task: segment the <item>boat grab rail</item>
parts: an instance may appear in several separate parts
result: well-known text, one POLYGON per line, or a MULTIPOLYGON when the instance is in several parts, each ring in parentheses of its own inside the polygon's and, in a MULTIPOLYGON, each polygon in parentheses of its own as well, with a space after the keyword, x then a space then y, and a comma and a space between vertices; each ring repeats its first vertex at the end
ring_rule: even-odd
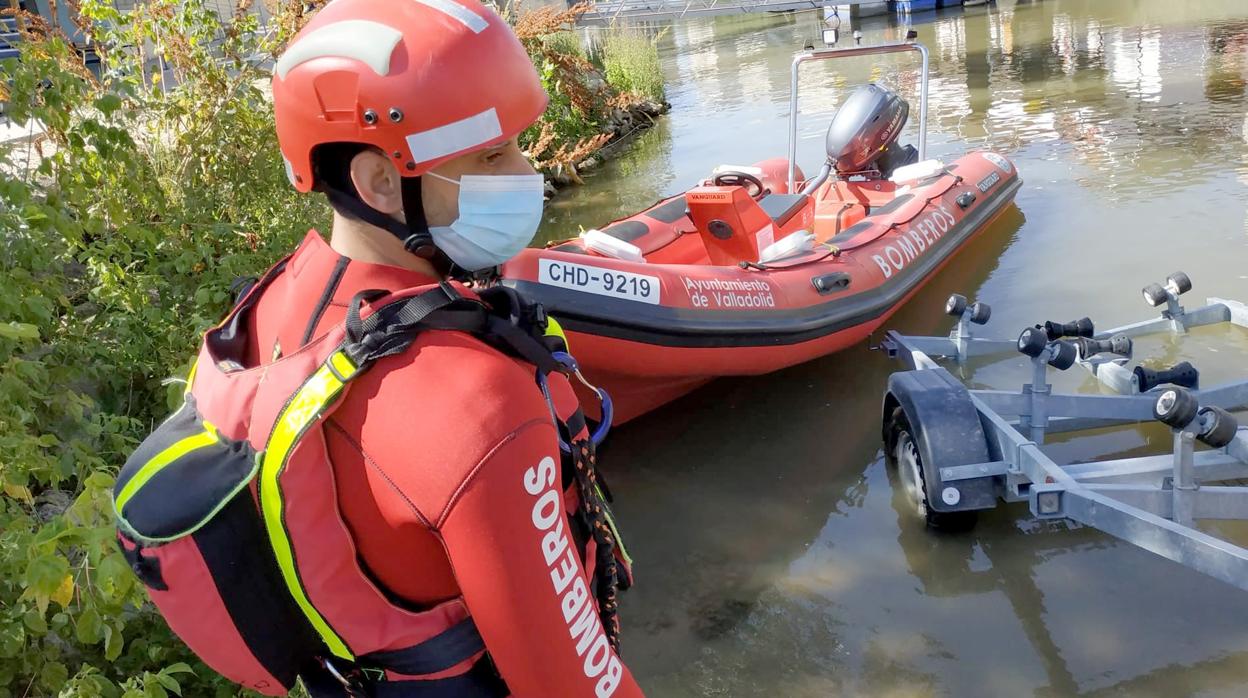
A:
POLYGON ((928 99, 929 51, 924 45, 916 40, 909 40, 904 42, 864 46, 810 50, 795 54, 791 70, 791 80, 787 183, 789 192, 796 189, 797 122, 799 99, 799 68, 804 63, 839 58, 917 51, 921 57, 919 133, 919 162, 926 160, 926 146, 928 99))
POLYGON ((825 162, 816 177, 806 182, 799 193, 804 196, 810 196, 814 194, 816 190, 826 182, 830 176, 832 169, 831 163, 825 162))

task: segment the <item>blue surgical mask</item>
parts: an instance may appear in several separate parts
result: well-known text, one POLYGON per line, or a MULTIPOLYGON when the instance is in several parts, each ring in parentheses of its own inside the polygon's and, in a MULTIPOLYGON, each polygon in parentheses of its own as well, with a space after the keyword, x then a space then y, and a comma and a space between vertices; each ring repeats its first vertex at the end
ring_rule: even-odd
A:
POLYGON ((544 204, 544 178, 540 175, 462 175, 458 182, 429 171, 430 176, 459 185, 459 217, 449 226, 430 226, 434 243, 458 266, 468 271, 476 271, 500 265, 520 253, 533 238, 541 222, 544 204))

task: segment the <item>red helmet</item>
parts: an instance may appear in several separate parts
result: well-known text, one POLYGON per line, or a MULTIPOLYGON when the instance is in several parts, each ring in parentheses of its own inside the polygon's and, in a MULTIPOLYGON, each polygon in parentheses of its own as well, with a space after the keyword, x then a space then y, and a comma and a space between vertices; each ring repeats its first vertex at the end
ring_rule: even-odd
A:
POLYGON ((313 188, 312 152, 319 144, 356 143, 374 146, 390 156, 404 177, 418 177, 450 158, 509 140, 539 118, 549 101, 528 55, 508 25, 477 0, 333 0, 296 35, 274 67, 273 98, 279 142, 292 184, 303 193, 313 188))

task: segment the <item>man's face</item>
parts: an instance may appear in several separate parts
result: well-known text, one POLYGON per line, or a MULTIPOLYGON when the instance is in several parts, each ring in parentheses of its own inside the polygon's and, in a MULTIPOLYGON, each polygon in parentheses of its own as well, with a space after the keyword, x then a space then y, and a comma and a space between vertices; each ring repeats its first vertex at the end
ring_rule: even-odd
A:
MULTIPOLYGON (((514 138, 504 143, 487 149, 469 153, 448 161, 433 169, 436 174, 457 181, 464 175, 532 175, 536 172, 514 138)), ((458 217, 459 187, 455 184, 433 177, 422 177, 422 195, 427 223, 431 226, 448 226, 458 217)))

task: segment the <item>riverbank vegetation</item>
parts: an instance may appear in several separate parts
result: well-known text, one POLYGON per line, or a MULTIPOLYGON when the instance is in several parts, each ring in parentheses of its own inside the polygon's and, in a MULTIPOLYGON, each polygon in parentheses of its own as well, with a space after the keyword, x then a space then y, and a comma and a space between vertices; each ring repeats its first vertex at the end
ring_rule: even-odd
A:
POLYGON ((611 28, 603 37, 600 52, 600 59, 606 81, 620 91, 655 101, 662 101, 664 96, 664 80, 655 45, 656 38, 652 38, 637 30, 625 28, 611 28))
MULTIPOLYGON (((236 695, 236 691, 188 654, 152 608, 113 541, 110 493, 113 479, 133 446, 179 402, 180 385, 165 378, 185 375, 199 334, 228 308, 234 278, 257 274, 291 248, 310 226, 325 224, 330 217, 321 197, 297 194, 288 184, 277 147, 266 87, 270 62, 306 18, 303 3, 289 3, 278 20, 262 28, 244 0, 235 14, 221 19, 205 0, 143 0, 131 14, 99 0, 83 0, 75 9, 105 68, 94 75, 58 30, 28 15, 21 59, 0 62, 0 98, 14 123, 41 125, 33 141, 0 144, 0 546, 0 698, 54 696, 146 697, 236 695)), ((607 83, 596 86, 581 57, 566 52, 566 18, 528 19, 515 19, 552 95, 552 109, 525 140, 546 169, 570 168, 611 138, 607 118, 630 98, 607 83)))
POLYGON ((614 28, 608 30, 597 51, 589 54, 573 29, 577 18, 589 9, 589 4, 582 3, 565 10, 550 6, 519 14, 515 22, 516 32, 533 58, 552 101, 545 118, 527 131, 522 141, 541 168, 547 171, 553 183, 560 186, 580 182, 579 171, 597 163, 591 156, 613 141, 628 138, 641 128, 647 127, 669 107, 664 100, 663 80, 656 42, 642 34, 614 28))

